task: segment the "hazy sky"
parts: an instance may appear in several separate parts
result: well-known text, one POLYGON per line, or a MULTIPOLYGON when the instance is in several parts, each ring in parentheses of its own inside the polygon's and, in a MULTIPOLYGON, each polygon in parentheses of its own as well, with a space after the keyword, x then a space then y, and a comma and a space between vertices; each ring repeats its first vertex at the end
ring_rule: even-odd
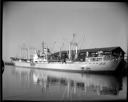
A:
POLYGON ((120 3, 114 2, 116 3, 98 2, 8 2, 4 4, 3 13, 3 58, 4 60, 8 60, 10 56, 15 56, 19 54, 20 54, 20 48, 23 44, 27 46, 25 47, 30 47, 41 48, 41 41, 45 41, 48 46, 51 50, 58 51, 64 42, 64 45, 62 49, 68 49, 68 45, 72 38, 73 33, 77 34, 76 35, 76 41, 78 42, 79 48, 96 48, 105 47, 120 46, 126 53, 127 49, 127 43, 128 21, 128 10, 126 5, 122 3, 120 3), (56 40, 56 44, 54 43, 56 40))

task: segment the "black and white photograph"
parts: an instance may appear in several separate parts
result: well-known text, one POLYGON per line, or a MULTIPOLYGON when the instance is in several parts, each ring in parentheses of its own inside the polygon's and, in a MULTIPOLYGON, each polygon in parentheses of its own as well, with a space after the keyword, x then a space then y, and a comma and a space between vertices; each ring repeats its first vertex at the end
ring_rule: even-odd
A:
POLYGON ((127 100, 127 89, 128 47, 128 43, 127 39, 128 35, 128 7, 127 3, 123 2, 64 2, 38 1, 5 1, 2 5, 2 56, 1 71, 2 77, 2 100, 5 101, 62 101, 110 101, 122 101, 127 100))

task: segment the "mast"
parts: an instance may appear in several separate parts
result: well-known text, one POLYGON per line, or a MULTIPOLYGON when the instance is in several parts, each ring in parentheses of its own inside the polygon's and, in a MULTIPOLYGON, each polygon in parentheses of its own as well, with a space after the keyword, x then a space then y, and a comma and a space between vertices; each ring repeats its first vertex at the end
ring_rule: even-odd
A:
POLYGON ((70 61, 71 59, 71 45, 70 47, 71 43, 70 42, 69 47, 69 57, 68 55, 69 59, 70 61))
POLYGON ((48 60, 48 47, 46 45, 46 60, 48 60))
POLYGON ((22 56, 22 48, 20 48, 20 59, 22 56))
POLYGON ((26 59, 28 59, 28 49, 26 48, 24 48, 25 58, 26 59))
POLYGON ((42 43, 42 51, 44 54, 44 40, 42 43))
POLYGON ((78 55, 78 47, 77 43, 75 43, 76 49, 75 48, 76 52, 75 55, 75 59, 77 59, 78 55))
POLYGON ((59 55, 61 59, 61 47, 60 49, 60 52, 59 55))
POLYGON ((64 45, 64 42, 60 48, 60 53, 59 54, 61 59, 61 56, 62 52, 61 52, 64 45))
POLYGON ((26 48, 27 55, 26 59, 28 59, 28 48, 26 48))
MULTIPOLYGON (((78 55, 78 45, 75 41, 75 34, 73 32, 73 38, 71 42, 70 43, 70 47, 72 46, 73 46, 73 49, 75 45, 75 59, 77 59, 78 55)), ((69 51, 70 52, 70 56, 68 57, 71 57, 71 52, 69 51)), ((70 51, 71 49, 69 47, 70 51)))
POLYGON ((29 59, 29 48, 27 48, 27 59, 29 59))

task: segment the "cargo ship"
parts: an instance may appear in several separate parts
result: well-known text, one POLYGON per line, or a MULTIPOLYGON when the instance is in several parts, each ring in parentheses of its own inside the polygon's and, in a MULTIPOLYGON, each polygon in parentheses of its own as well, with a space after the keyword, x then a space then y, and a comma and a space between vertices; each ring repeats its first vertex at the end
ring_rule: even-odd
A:
POLYGON ((72 41, 69 45, 69 50, 67 51, 60 51, 55 53, 51 53, 49 48, 44 46, 44 43, 42 43, 42 48, 43 50, 39 52, 40 51, 35 50, 31 58, 25 58, 27 59, 21 58, 11 57, 11 59, 15 66, 23 67, 36 68, 51 70, 65 71, 76 72, 112 72, 116 71, 116 69, 122 60, 124 60, 124 55, 125 53, 119 46, 115 47, 98 48, 90 49, 79 49, 78 51, 78 45, 77 43, 72 41), (72 48, 70 47, 75 46, 75 50, 70 49, 72 48))

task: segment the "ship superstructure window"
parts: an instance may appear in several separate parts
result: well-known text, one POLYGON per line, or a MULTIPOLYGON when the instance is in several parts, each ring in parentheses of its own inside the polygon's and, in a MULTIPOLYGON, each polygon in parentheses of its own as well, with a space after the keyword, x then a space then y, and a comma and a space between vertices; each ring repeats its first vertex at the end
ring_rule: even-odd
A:
POLYGON ((92 52, 94 53, 91 53, 92 58, 93 57, 97 57, 97 53, 96 52, 92 52))
POLYGON ((111 52, 107 51, 105 51, 104 54, 107 55, 111 55, 111 52))

